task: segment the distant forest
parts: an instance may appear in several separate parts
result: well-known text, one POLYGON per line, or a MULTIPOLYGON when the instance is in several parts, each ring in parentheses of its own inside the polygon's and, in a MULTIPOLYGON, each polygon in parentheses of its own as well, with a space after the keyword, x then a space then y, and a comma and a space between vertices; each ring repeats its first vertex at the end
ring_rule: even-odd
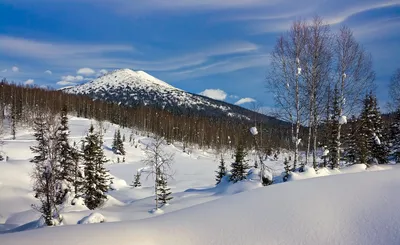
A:
POLYGON ((95 100, 87 96, 70 94, 57 90, 42 88, 35 86, 13 84, 4 79, 0 83, 0 114, 2 123, 7 118, 10 123, 10 132, 4 132, 15 136, 19 126, 32 126, 35 118, 46 113, 59 114, 65 105, 70 115, 101 121, 108 121, 119 125, 125 128, 131 128, 134 133, 154 134, 163 136, 170 143, 177 141, 183 142, 184 147, 196 144, 201 148, 228 149, 234 148, 239 142, 248 148, 252 148, 255 140, 248 130, 251 126, 258 126, 260 134, 256 138, 264 152, 271 152, 278 149, 290 147, 290 124, 286 123, 278 124, 265 122, 261 123, 253 120, 240 119, 227 116, 223 117, 209 117, 198 115, 194 112, 186 115, 172 112, 158 108, 140 105, 131 107, 122 106, 114 103, 95 100))

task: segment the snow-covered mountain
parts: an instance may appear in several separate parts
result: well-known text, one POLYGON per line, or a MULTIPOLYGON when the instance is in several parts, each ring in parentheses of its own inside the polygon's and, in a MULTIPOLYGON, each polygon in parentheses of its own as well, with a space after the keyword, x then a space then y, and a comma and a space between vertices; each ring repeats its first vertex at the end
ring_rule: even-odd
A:
POLYGON ((84 84, 62 89, 64 92, 82 95, 87 95, 93 98, 118 103, 127 106, 143 105, 161 108, 178 113, 186 114, 188 113, 206 116, 211 116, 216 117, 227 116, 240 119, 251 120, 256 114, 258 120, 271 121, 279 121, 274 118, 259 114, 241 107, 199 95, 190 93, 174 87, 142 71, 135 71, 128 69, 120 69, 108 73, 90 82, 84 84))

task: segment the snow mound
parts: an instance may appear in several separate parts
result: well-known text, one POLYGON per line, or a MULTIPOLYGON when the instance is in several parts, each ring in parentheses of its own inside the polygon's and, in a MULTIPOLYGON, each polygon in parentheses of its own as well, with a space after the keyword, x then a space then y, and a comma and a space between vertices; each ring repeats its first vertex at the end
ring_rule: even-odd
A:
POLYGON ((112 178, 115 178, 111 181, 114 182, 110 185, 111 189, 116 190, 117 190, 128 187, 128 185, 125 180, 114 177, 112 178))
POLYGON ((215 194, 218 195, 232 195, 262 187, 262 185, 259 180, 259 172, 255 171, 250 174, 249 173, 248 179, 240 181, 236 183, 231 182, 229 181, 230 175, 227 175, 223 177, 221 181, 215 188, 215 194), (255 180, 251 179, 254 178, 255 180))
POLYGON ((396 194, 400 187, 400 169, 394 169, 389 171, 368 172, 319 178, 270 186, 251 191, 230 196, 182 210, 147 219, 131 222, 106 223, 94 226, 68 226, 34 230, 16 234, 5 234, 0 236, 0 244, 5 245, 17 244, 22 245, 34 244, 49 245, 57 241, 57 245, 86 244, 106 245, 111 244, 127 245, 134 244, 153 244, 174 245, 178 244, 195 245, 213 244, 217 245, 270 244, 291 245, 296 244, 319 245, 343 244, 366 245, 384 244, 389 245, 400 245, 400 212, 397 212, 400 196, 396 194))
POLYGON ((85 217, 79 221, 78 220, 78 224, 89 224, 100 223, 104 223, 106 220, 104 216, 102 214, 98 213, 94 212, 96 213, 91 213, 91 214, 85 217))
POLYGON ((102 208, 116 206, 122 206, 126 205, 124 203, 109 195, 107 195, 107 199, 102 206, 102 208))

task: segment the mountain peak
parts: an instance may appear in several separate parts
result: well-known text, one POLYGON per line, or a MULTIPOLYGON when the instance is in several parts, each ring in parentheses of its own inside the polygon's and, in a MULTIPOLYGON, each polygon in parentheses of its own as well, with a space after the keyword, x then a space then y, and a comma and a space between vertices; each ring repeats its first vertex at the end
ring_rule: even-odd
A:
MULTIPOLYGON (((149 86, 155 85, 156 86, 162 86, 166 88, 173 89, 177 89, 169 84, 143 71, 135 71, 128 68, 122 68, 124 69, 119 69, 106 74, 102 76, 102 80, 114 80, 117 82, 123 82, 128 84, 132 83, 136 83, 136 87, 138 82, 139 82, 149 86)), ((101 78, 93 80, 96 81, 100 79, 101 78)))
MULTIPOLYGON (((130 69, 120 69, 108 73, 88 83, 64 89, 62 90, 68 93, 86 95, 96 99, 117 103, 124 106, 151 106, 181 114, 190 114, 208 116, 219 118, 224 116, 227 117, 248 120, 254 116, 255 112, 250 111, 241 107, 183 91, 183 90, 176 88, 161 80, 143 71, 134 71, 130 69)), ((262 115, 258 115, 268 121, 270 118, 262 115)))

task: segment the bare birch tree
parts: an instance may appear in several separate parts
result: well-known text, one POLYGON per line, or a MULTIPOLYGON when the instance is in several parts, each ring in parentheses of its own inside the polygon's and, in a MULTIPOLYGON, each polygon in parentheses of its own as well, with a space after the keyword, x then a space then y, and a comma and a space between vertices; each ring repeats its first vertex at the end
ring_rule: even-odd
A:
POLYGON ((158 192, 159 187, 158 185, 163 178, 169 179, 173 176, 172 170, 172 166, 174 155, 169 153, 166 153, 163 148, 166 142, 165 142, 164 138, 160 136, 156 136, 153 142, 149 144, 146 152, 145 153, 146 155, 143 162, 148 168, 148 177, 151 176, 154 178, 155 202, 156 210, 160 207, 159 203, 159 199, 158 192))
POLYGON ((308 111, 308 125, 309 129, 307 143, 307 147, 305 164, 308 164, 311 143, 312 143, 313 161, 313 167, 317 169, 317 160, 316 156, 317 146, 317 134, 320 117, 323 109, 323 101, 326 96, 326 87, 329 86, 329 78, 331 67, 332 56, 331 47, 331 41, 332 41, 330 29, 328 25, 324 23, 321 17, 315 16, 307 29, 308 32, 304 55, 301 59, 302 74, 305 80, 304 101, 307 105, 308 111))
POLYGON ((303 103, 301 103, 301 97, 300 90, 304 82, 301 75, 301 58, 305 50, 304 48, 306 40, 306 23, 303 21, 297 21, 293 23, 290 31, 280 37, 279 38, 271 55, 271 59, 270 70, 267 79, 267 89, 274 94, 276 105, 280 111, 280 119, 287 120, 292 123, 292 135, 291 140, 294 145, 294 158, 293 169, 296 169, 298 159, 300 139, 299 135, 305 108, 303 103))
MULTIPOLYGON (((355 39, 351 30, 347 27, 343 26, 335 38, 335 42, 333 47, 334 63, 333 80, 339 91, 339 111, 340 116, 353 114, 359 110, 362 103, 362 99, 373 87, 373 83, 375 78, 375 74, 372 69, 372 58, 365 50, 355 39)), ((340 150, 341 128, 342 124, 337 122, 341 119, 339 118, 335 118, 337 130, 337 145, 335 146, 336 152, 336 159, 332 159, 337 167, 340 160, 340 150)))

